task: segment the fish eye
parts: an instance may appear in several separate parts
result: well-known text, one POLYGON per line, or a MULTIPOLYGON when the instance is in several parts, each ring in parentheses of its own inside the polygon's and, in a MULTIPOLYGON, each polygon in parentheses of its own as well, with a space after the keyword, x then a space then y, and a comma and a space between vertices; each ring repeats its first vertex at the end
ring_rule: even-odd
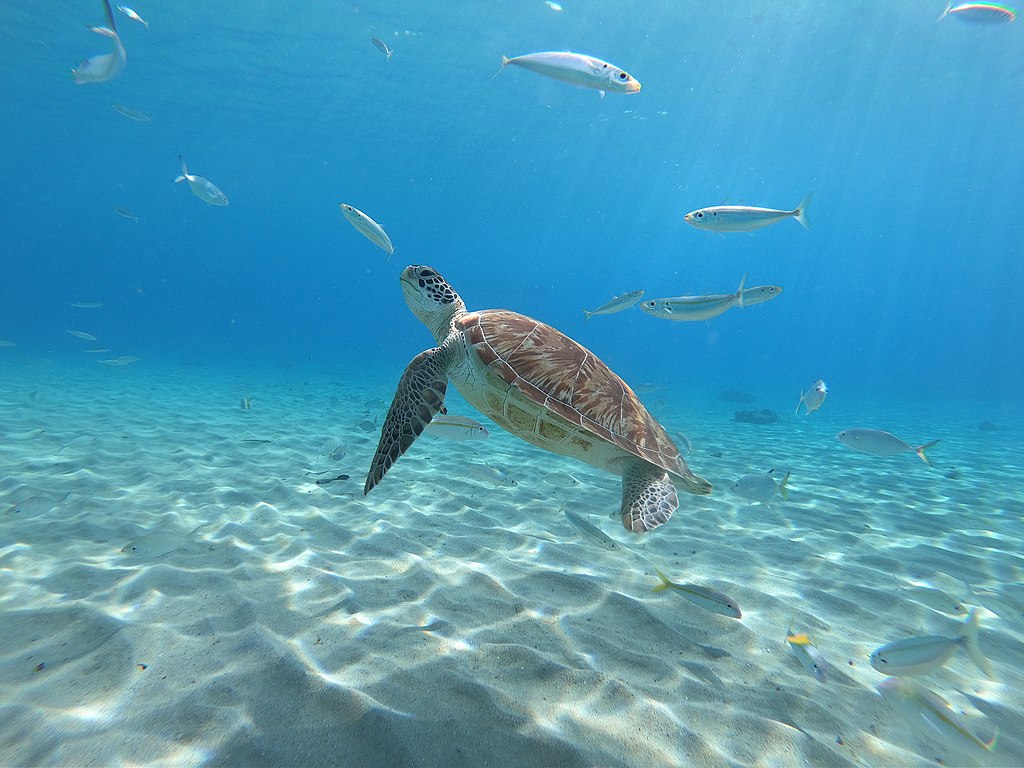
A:
POLYGON ((702 211, 695 213, 695 217, 698 219, 702 219, 704 217, 704 213, 702 211))
POLYGON ((620 72, 619 75, 619 79, 625 81, 623 80, 627 80, 629 76, 624 72, 620 72))

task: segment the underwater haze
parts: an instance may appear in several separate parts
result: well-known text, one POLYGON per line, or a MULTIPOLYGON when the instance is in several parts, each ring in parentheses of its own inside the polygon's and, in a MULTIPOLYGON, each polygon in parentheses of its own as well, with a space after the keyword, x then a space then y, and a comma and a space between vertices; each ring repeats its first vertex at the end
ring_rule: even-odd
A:
POLYGON ((691 0, 276 2, 144 0, 112 14, 127 63, 106 81, 76 84, 71 69, 113 49, 102 0, 0 0, 0 168, 0 512, 0 620, 15 629, 0 644, 0 709, 0 764, 79 763, 425 765, 531 764, 590 765, 930 764, 933 759, 1008 766, 1024 759, 1022 661, 1024 350, 1024 21, 996 7, 946 9, 945 0, 708 3, 691 0), (633 388, 715 492, 707 498, 681 492, 676 520, 639 538, 619 525, 620 480, 519 441, 448 392, 451 413, 482 420, 492 436, 482 443, 422 437, 370 496, 361 492, 386 412, 407 363, 436 342, 405 304, 398 276, 408 264, 434 267, 473 309, 510 308, 555 327, 596 354, 633 388), (911 636, 939 635, 966 649, 967 611, 935 608, 948 597, 981 610, 981 645, 1000 683, 984 678, 961 651, 922 685, 949 697, 970 726, 928 730, 927 696, 903 689, 905 719, 867 660, 874 647, 911 636), (655 317, 635 307, 584 318, 614 296, 642 288, 647 299, 734 293, 744 285, 782 287, 777 298, 692 322, 655 317), (620 67, 642 84, 637 94, 578 87, 502 59, 546 51, 587 53, 620 67), (705 232, 683 216, 716 205, 793 210, 810 194, 805 229, 793 214, 754 231, 705 232), (653 595, 655 565, 676 581, 729 593, 744 605, 742 624, 671 590, 653 595), (792 659, 785 639, 806 629, 840 672, 819 683, 792 659), (372 216, 395 245, 390 256, 342 215, 341 202, 372 216), (906 444, 854 450, 836 433, 853 428, 890 431, 906 444), (180 158, 230 201, 210 205, 182 175, 180 158), (565 508, 612 534, 619 550, 566 523, 565 508), (829 394, 817 412, 792 409, 819 378, 829 394), (752 472, 769 495, 756 500, 729 489, 752 472), (146 689, 163 657, 166 685, 146 689), (145 562, 125 561, 140 540, 145 562), (774 485, 791 471, 787 498, 774 485))

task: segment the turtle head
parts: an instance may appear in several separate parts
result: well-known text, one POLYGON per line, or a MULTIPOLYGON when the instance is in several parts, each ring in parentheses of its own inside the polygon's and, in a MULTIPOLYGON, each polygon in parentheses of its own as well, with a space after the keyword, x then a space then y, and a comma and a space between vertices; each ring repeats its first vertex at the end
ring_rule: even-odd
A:
POLYGON ((402 271, 400 279, 405 300, 411 311, 430 329, 438 343, 448 337, 453 319, 456 315, 465 312, 465 305, 459 296, 444 278, 429 266, 417 265, 410 265, 402 271))

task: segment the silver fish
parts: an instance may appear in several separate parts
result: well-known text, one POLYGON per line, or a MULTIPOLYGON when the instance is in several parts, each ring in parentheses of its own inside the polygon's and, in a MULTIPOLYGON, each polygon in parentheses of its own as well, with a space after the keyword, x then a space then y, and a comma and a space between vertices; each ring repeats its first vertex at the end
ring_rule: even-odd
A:
POLYGON ((208 527, 212 523, 205 523, 186 533, 167 531, 154 532, 143 536, 137 540, 130 542, 121 548, 121 552, 127 555, 144 559, 157 558, 174 551, 185 545, 193 535, 203 528, 208 527))
POLYGON ((510 477, 500 470, 490 466, 476 463, 472 463, 468 465, 467 474, 470 478, 496 486, 509 487, 514 487, 518 486, 518 481, 510 477))
POLYGON ((814 645, 807 633, 796 633, 791 627, 787 633, 786 641, 791 651, 797 658, 805 669, 819 681, 823 683, 827 681, 830 666, 821 653, 814 645))
POLYGON ((576 86, 598 90, 602 92, 635 93, 640 91, 641 85, 635 78, 616 66, 592 56, 569 52, 540 52, 511 58, 503 56, 499 73, 511 64, 541 75, 576 86))
POLYGON ((16 343, 11 341, 7 340, 0 339, 0 348, 8 348, 16 346, 16 343))
POLYGON ((888 457, 911 451, 916 453, 926 464, 931 465, 925 451, 939 442, 939 438, 917 447, 913 447, 890 433, 881 430, 869 429, 848 429, 838 433, 836 437, 843 444, 857 451, 880 457, 888 457))
POLYGON ((77 68, 71 69, 75 84, 81 84, 105 82, 114 78, 122 72, 126 63, 126 51, 117 33, 112 9, 108 0, 104 0, 104 7, 108 23, 107 27, 90 27, 91 31, 111 39, 113 43, 113 49, 111 53, 94 56, 81 62, 77 68))
POLYGON ((796 414, 799 414, 800 405, 802 404, 806 407, 805 415, 817 410, 821 407, 825 400, 827 393, 827 388, 824 381, 819 379, 805 392, 801 392, 800 399, 796 408, 796 414))
POLYGON ((961 632, 954 637, 934 636, 921 636, 903 639, 878 647, 870 656, 871 666, 882 673, 893 676, 910 676, 927 674, 943 666, 952 656, 958 647, 963 647, 974 664, 988 677, 992 677, 991 668, 978 643, 978 612, 974 607, 965 620, 961 632))
POLYGON ((813 196, 809 193, 794 210, 783 210, 746 206, 714 206, 693 211, 684 216, 684 220, 695 228, 719 232, 748 232, 777 223, 788 218, 793 218, 809 231, 809 225, 806 215, 807 208, 813 196))
POLYGON ((569 523, 579 531, 593 539, 603 547, 612 551, 618 551, 619 545, 599 528, 578 515, 565 508, 563 511, 569 523))
POLYGON ((103 304, 99 302, 87 302, 77 301, 75 302, 69 302, 69 306, 74 308, 87 309, 101 308, 103 304))
POLYGON ((777 483, 773 474, 774 469, 764 473, 756 473, 743 476, 729 487, 732 492, 750 501, 766 504, 778 494, 781 494, 784 500, 788 498, 787 484, 791 474, 787 472, 781 483, 777 483))
POLYGON ((966 742, 990 752, 995 745, 999 730, 997 725, 989 741, 982 740, 966 725, 944 699, 932 691, 911 681, 895 677, 888 677, 877 685, 879 693, 898 715, 909 725, 921 734, 940 738, 946 747, 966 742))
POLYGON ((609 314, 620 312, 633 306, 644 294, 644 290, 634 290, 616 296, 604 304, 591 311, 583 310, 586 322, 594 315, 609 314))
POLYGON ((653 588, 654 593, 670 589, 678 592, 686 599, 697 606, 714 613, 728 617, 738 619, 742 618, 741 610, 735 600, 721 592, 710 588, 692 584, 684 584, 672 582, 661 570, 655 569, 659 579, 659 584, 653 588))
POLYGON ((641 309, 651 316, 676 321, 695 321, 711 319, 720 315, 739 303, 742 297, 747 276, 745 272, 736 292, 729 294, 711 294, 695 296, 684 296, 655 299, 644 302, 640 305, 641 309))
POLYGON ((73 330, 67 330, 66 332, 71 335, 83 340, 88 341, 97 341, 97 338, 93 335, 89 333, 81 331, 73 330))
POLYGON ((139 221, 138 217, 134 215, 131 211, 122 207, 114 207, 113 210, 115 214, 122 217, 130 220, 136 223, 139 221))
POLYGON ((179 155, 181 163, 181 174, 174 181, 176 182, 187 181, 192 193, 205 203, 216 206, 227 206, 229 202, 228 197, 214 184, 203 177, 189 174, 183 157, 179 155))
POLYGON ((394 251, 394 247, 391 240, 386 232, 378 223, 361 211, 348 204, 342 203, 338 205, 345 217, 354 228, 368 239, 387 253, 389 259, 394 251))
POLYGON ((393 50, 389 48, 385 42, 376 37, 371 37, 370 40, 380 51, 386 55, 386 59, 389 61, 393 54, 393 50))
POLYGON ((449 414, 442 415, 438 414, 427 424, 424 431, 435 436, 455 441, 478 440, 489 438, 489 432, 483 425, 468 417, 449 414))
POLYGON ((135 11, 129 7, 125 6, 117 6, 117 10, 125 15, 129 18, 145 26, 146 29, 149 30, 149 24, 135 11))
POLYGON ((782 287, 769 285, 770 286, 758 286, 742 289, 738 305, 742 308, 765 302, 778 296, 783 292, 782 287))
POLYGON ((949 2, 946 8, 939 18, 940 20, 948 15, 966 21, 983 24, 996 24, 1013 22, 1016 17, 1015 11, 1002 5, 987 2, 977 3, 959 3, 949 2))

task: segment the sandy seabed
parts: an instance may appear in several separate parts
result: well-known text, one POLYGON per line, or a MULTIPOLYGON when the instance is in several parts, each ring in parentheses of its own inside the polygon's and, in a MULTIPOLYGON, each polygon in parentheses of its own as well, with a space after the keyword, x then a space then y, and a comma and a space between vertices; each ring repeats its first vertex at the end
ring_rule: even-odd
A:
MULTIPOLYGON (((674 402, 671 389, 642 395, 671 433, 683 430, 693 444, 690 466, 716 486, 710 498, 681 494, 682 507, 665 527, 640 538, 611 518, 620 500, 619 479, 531 447, 491 425, 487 441, 454 442, 424 435, 367 498, 362 485, 395 381, 283 372, 232 375, 188 368, 152 370, 144 361, 107 371, 7 361, 0 377, 0 765, 709 766, 1024 764, 1024 486, 1019 423, 981 432, 977 412, 950 418, 927 411, 896 414, 853 411, 834 394, 820 413, 783 419, 767 426, 736 423, 729 404, 674 402), (869 665, 869 653, 883 643, 918 634, 956 635, 963 616, 956 603, 981 608, 981 645, 996 674, 987 680, 962 651, 918 682, 946 698, 971 732, 986 740, 998 727, 998 745, 990 752, 897 715, 875 690, 883 676, 869 665), (885 460, 850 452, 833 435, 848 426, 883 427, 916 443, 942 437, 931 469, 911 453, 885 460), (654 593, 656 566, 676 581, 711 586, 735 598, 744 612, 739 621, 706 612, 671 591, 654 593), (728 490, 741 474, 790 471, 789 498, 754 505, 728 490), (786 647, 788 628, 809 632, 831 667, 825 683, 810 676, 786 647), (612 551, 568 524, 563 508, 587 518, 618 542, 612 551), (473 465, 492 466, 519 484, 501 486, 473 465)), ((452 395, 449 412, 478 416, 452 395)))

